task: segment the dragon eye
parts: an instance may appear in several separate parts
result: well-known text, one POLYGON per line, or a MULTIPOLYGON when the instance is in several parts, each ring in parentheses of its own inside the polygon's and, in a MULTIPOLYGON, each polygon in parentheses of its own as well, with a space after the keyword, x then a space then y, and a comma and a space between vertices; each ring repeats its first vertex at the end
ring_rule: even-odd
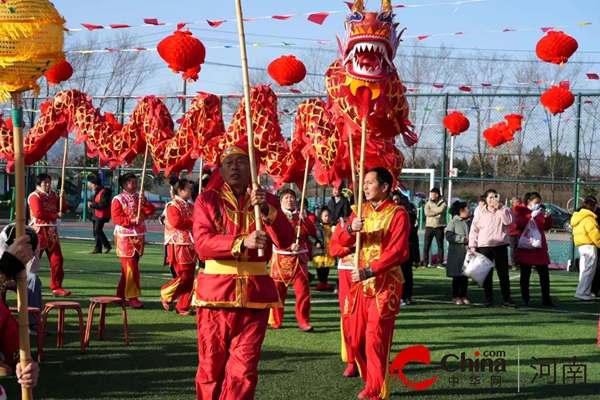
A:
POLYGON ((391 11, 386 11, 388 12, 383 12, 377 15, 377 20, 383 22, 387 22, 392 23, 394 15, 393 14, 391 11))
POLYGON ((358 22, 362 21, 364 17, 361 13, 357 12, 354 12, 349 15, 349 21, 354 22, 358 22))

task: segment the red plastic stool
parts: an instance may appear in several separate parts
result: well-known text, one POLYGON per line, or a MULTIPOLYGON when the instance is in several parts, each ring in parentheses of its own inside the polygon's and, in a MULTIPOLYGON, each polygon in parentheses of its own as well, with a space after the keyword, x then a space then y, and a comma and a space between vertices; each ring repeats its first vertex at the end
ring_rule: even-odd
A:
POLYGON ((85 346, 83 326, 83 319, 81 307, 79 303, 71 301, 55 301, 46 303, 44 311, 44 315, 42 327, 42 337, 44 336, 47 319, 49 312, 53 309, 58 309, 58 315, 57 342, 57 348, 63 348, 64 330, 64 317, 66 309, 74 309, 78 313, 79 319, 79 329, 80 337, 81 353, 85 353, 85 346))
MULTIPOLYGON (((38 362, 42 362, 43 352, 43 340, 44 336, 43 336, 41 320, 40 309, 36 307, 28 307, 28 314, 33 316, 36 322, 37 339, 38 355, 38 362)), ((18 314, 18 307, 12 306, 8 308, 13 314, 18 314)))
POLYGON ((88 347, 90 342, 93 323, 94 311, 99 304, 100 306, 100 318, 98 326, 98 340, 104 340, 105 313, 107 304, 119 304, 122 308, 125 338, 126 345, 129 345, 129 335, 127 318, 126 305, 124 300, 120 297, 98 296, 90 299, 90 303, 86 327, 85 344, 88 347))

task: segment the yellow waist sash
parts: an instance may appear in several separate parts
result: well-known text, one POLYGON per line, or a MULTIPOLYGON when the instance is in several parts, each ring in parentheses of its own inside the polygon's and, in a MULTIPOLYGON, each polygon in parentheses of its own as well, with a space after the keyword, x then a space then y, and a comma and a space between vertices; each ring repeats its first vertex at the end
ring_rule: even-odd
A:
POLYGON ((266 262, 241 262, 233 260, 207 260, 205 263, 204 274, 224 274, 246 276, 266 275, 267 273, 266 262))

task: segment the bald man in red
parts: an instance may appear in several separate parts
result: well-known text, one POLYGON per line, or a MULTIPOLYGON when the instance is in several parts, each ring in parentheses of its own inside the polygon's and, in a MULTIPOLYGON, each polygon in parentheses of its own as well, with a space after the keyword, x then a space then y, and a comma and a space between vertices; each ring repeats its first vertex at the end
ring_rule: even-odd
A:
POLYGON ((220 157, 220 168, 214 172, 206 189, 196 200, 194 212, 193 234, 195 247, 199 256, 205 263, 205 268, 197 276, 194 303, 197 307, 198 344, 199 364, 196 379, 197 399, 202 400, 253 400, 258 378, 258 364, 269 317, 269 309, 281 305, 274 281, 267 273, 267 262, 270 258, 273 246, 284 248, 291 246, 295 238, 295 232, 283 213, 276 197, 259 188, 251 191, 250 164, 247 147, 242 145, 227 148, 220 157), (263 230, 256 230, 254 205, 260 205, 263 230), (259 258, 258 249, 264 250, 264 255, 259 258))
POLYGON ((355 246, 358 231, 361 235, 360 264, 351 273, 352 285, 344 303, 344 314, 348 315, 347 337, 362 378, 366 384, 364 390, 358 395, 359 399, 379 400, 389 398, 389 357, 393 334, 395 319, 400 307, 403 278, 400 266, 409 257, 408 238, 410 224, 407 212, 391 200, 389 196, 393 181, 391 173, 386 169, 379 167, 368 170, 365 177, 363 190, 367 202, 363 208, 361 218, 357 218, 356 211, 353 212, 346 227, 331 239, 334 244, 349 249, 355 246))

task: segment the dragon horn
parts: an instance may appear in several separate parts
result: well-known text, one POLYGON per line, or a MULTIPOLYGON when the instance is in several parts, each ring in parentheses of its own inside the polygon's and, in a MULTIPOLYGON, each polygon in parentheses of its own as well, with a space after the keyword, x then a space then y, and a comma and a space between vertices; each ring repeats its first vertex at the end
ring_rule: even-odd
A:
POLYGON ((382 0, 382 12, 390 12, 392 11, 392 7, 391 0, 382 0))
POLYGON ((352 12, 356 12, 363 13, 364 11, 364 0, 355 0, 355 1, 352 7, 352 12))

